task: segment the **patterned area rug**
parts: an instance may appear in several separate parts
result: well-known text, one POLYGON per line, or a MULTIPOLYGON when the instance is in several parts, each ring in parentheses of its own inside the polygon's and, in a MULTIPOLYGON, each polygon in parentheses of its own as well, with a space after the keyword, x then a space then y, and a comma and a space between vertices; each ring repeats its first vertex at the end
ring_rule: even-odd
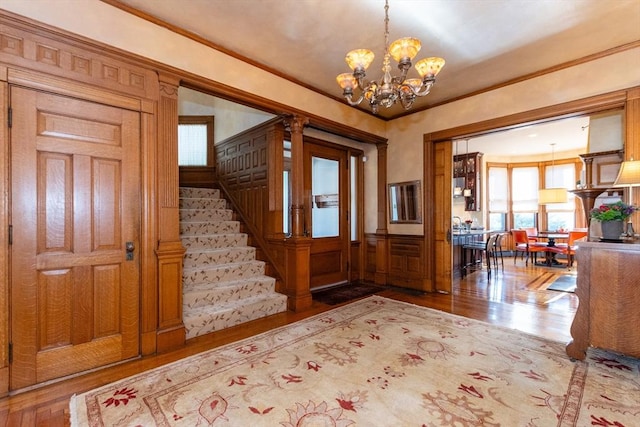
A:
POLYGON ((640 426, 640 360, 591 349, 585 362, 571 361, 564 352, 564 343, 549 341, 512 330, 376 296, 372 296, 299 322, 145 372, 72 398, 71 405, 71 426, 134 425, 193 426, 437 426, 640 426))

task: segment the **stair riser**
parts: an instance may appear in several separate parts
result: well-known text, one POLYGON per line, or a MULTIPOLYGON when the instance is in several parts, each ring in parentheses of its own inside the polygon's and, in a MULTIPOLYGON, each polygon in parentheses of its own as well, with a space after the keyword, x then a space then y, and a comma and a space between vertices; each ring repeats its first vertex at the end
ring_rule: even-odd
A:
POLYGON ((216 222, 180 222, 180 234, 183 236, 197 236, 218 234, 239 233, 240 231, 240 223, 237 221, 220 221, 216 222))
POLYGON ((193 284, 204 283, 214 283, 234 280, 247 279, 264 275, 264 263, 257 261, 239 264, 225 265, 202 270, 190 271, 184 271, 183 278, 183 283, 185 287, 193 284))
POLYGON ((274 298, 254 303, 246 304, 215 313, 208 312, 203 314, 185 315, 184 322, 187 331, 186 338, 188 339, 241 324, 246 322, 282 312, 283 310, 282 306, 286 307, 286 296, 279 294, 274 294, 274 298))
POLYGON ((183 244, 187 250, 193 249, 220 248, 247 246, 247 234, 225 234, 223 235, 219 235, 195 237, 195 236, 181 238, 183 244))
POLYGON ((247 262, 255 260, 256 249, 252 247, 237 247, 235 248, 231 248, 221 249, 214 251, 198 252, 194 249, 195 252, 187 252, 184 256, 183 267, 186 269, 197 267, 199 266, 205 268, 208 266, 234 263, 247 262))
POLYGON ((179 197, 184 198, 205 198, 220 199, 220 190, 216 189, 195 188, 179 187, 179 197))
POLYGON ((179 201, 179 207, 182 209, 227 209, 227 204, 226 200, 222 199, 193 198, 181 198, 179 201))
POLYGON ((258 281, 244 282, 229 286, 223 286, 204 289, 200 290, 197 286, 186 288, 183 297, 184 311, 204 306, 226 304, 235 301, 260 295, 267 295, 275 291, 275 280, 256 280, 258 281))

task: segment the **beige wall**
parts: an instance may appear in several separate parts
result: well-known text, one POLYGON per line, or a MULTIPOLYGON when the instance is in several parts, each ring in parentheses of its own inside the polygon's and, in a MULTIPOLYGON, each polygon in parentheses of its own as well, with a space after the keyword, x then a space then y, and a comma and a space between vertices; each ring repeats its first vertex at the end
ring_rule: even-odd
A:
MULTIPOLYGON (((597 59, 591 63, 565 69, 388 122, 384 121, 306 89, 148 22, 121 11, 98 0, 2 0, 1 8, 42 22, 199 75, 217 82, 320 116, 378 135, 389 138, 388 163, 388 182, 395 182, 422 179, 423 172, 422 135, 427 133, 543 107, 612 91, 640 85, 640 48, 597 59)), ((367 190, 365 232, 375 232, 377 227, 375 192, 367 190)), ((391 224, 388 229, 392 233, 422 234, 422 225, 391 224)), ((373 161, 366 166, 366 189, 375 188, 376 179, 373 161)), ((428 194, 425 203, 429 203, 428 194)))
POLYGON ((188 88, 180 87, 178 94, 178 115, 214 115, 214 143, 220 142, 243 131, 265 122, 276 117, 272 114, 267 113, 219 98, 214 97, 188 88))

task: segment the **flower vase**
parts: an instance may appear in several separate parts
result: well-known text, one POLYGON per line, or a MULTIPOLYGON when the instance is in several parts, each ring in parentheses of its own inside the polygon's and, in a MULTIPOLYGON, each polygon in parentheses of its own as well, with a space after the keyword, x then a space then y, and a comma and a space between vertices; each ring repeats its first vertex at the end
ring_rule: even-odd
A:
POLYGON ((602 235, 602 239, 609 240, 620 240, 623 232, 624 222, 622 221, 602 221, 601 224, 602 235))

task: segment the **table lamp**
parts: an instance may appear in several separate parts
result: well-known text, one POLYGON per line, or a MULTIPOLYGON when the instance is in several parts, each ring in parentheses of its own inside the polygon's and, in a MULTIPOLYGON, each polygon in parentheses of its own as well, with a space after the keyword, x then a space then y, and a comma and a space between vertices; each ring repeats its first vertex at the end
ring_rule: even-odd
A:
MULTIPOLYGON (((633 206, 632 198, 633 198, 633 187, 640 186, 640 160, 632 160, 622 162, 618 175, 613 186, 620 187, 629 187, 629 205, 633 206)), ((631 238, 634 234, 633 226, 630 221, 627 225, 627 229, 626 233, 631 238)))

